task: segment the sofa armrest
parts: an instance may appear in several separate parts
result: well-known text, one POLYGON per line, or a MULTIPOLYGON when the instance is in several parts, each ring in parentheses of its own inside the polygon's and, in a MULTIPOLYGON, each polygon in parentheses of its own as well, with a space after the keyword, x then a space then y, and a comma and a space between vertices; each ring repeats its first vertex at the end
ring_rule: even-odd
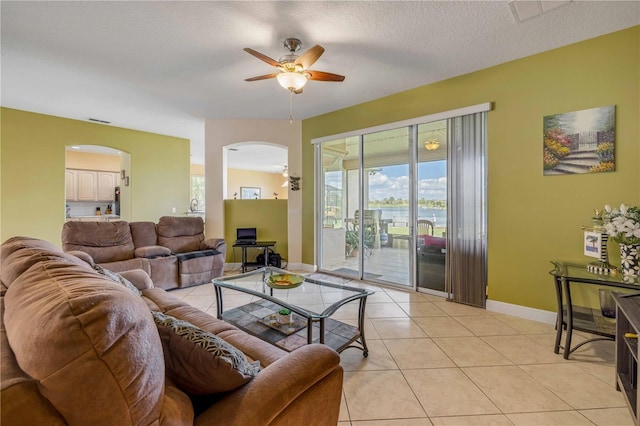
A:
POLYGON ((293 424, 308 424, 309 416, 315 418, 320 424, 335 425, 338 419, 342 389, 343 373, 339 355, 332 349, 322 344, 313 344, 304 346, 286 355, 265 368, 251 381, 218 401, 196 418, 195 425, 265 425, 274 423, 293 424), (320 419, 313 414, 320 414, 320 419))
POLYGON ((94 266, 94 261, 92 257, 92 256, 85 252, 78 250, 73 250, 66 252, 66 253, 74 256, 84 261, 90 265, 90 266, 94 266))
POLYGON ((222 238, 210 238, 202 241, 200 245, 200 250, 213 249, 220 251, 222 251, 220 249, 223 245, 226 246, 226 241, 222 238))
POLYGON ((150 246, 146 246, 137 248, 134 251, 135 257, 142 258, 150 258, 154 257, 167 256, 172 254, 171 250, 166 247, 155 245, 150 246))
POLYGON ((139 290, 154 288, 153 282, 149 276, 144 270, 140 269, 134 269, 127 271, 123 271, 119 273, 121 276, 129 281, 139 290))

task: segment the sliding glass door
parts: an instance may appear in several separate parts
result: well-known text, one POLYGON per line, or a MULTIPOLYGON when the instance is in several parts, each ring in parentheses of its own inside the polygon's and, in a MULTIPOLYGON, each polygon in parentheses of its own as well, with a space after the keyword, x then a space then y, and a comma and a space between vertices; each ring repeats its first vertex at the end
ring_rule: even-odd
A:
POLYGON ((416 244, 417 288, 433 290, 445 294, 445 274, 447 218, 447 120, 440 120, 435 122, 418 125, 418 136, 417 157, 418 161, 417 174, 417 185, 418 197, 416 213, 416 244))
POLYGON ((411 229, 410 225, 411 188, 412 190, 409 162, 410 144, 408 127, 401 128, 366 134, 363 137, 363 164, 364 176, 362 213, 363 235, 366 251, 362 257, 364 277, 406 286, 410 286, 412 282, 410 265, 411 229))
POLYGON ((411 185, 409 161, 409 133, 407 127, 368 134, 358 137, 324 142, 320 148, 322 208, 323 217, 320 235, 321 254, 320 259, 320 269, 347 276, 377 280, 405 286, 413 285, 410 272, 411 230, 411 185))
POLYGON ((318 265, 320 270, 344 276, 409 287, 446 296, 454 301, 483 306, 486 289, 486 121, 490 103, 476 106, 316 140, 317 200, 321 212, 318 216, 318 265))

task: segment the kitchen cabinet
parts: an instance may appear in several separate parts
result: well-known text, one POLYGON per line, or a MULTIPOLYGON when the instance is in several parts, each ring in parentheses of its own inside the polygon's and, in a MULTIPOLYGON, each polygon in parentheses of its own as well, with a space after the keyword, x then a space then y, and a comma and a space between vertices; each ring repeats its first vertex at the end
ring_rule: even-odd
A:
POLYGON ((117 185, 117 178, 119 178, 119 174, 111 172, 97 172, 97 196, 98 201, 114 201, 115 195, 115 188, 117 185))
POLYGON ((68 169, 65 171, 66 185, 66 199, 70 201, 114 201, 115 195, 115 188, 119 181, 120 174, 115 172, 109 172, 85 170, 78 170, 68 169))
POLYGON ((76 171, 67 169, 65 172, 65 196, 66 200, 71 201, 77 200, 77 195, 76 171))
POLYGON ((76 171, 77 187, 77 201, 97 201, 97 172, 93 171, 78 170, 76 171))

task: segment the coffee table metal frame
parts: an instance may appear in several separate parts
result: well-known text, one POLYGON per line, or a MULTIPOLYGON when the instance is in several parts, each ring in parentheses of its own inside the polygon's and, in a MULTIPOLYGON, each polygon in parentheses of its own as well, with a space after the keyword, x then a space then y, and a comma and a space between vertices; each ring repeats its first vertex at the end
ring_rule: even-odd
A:
MULTIPOLYGON (((350 347, 358 348, 363 351, 363 356, 367 358, 368 352, 364 332, 365 309, 367 297, 375 293, 371 290, 352 287, 305 277, 302 285, 309 284, 354 292, 353 294, 337 301, 319 313, 311 311, 288 302, 274 296, 274 289, 268 286, 265 281, 271 274, 291 274, 291 272, 273 267, 266 267, 246 273, 211 280, 216 293, 217 318, 229 320, 223 317, 224 309, 223 289, 228 289, 252 295, 270 301, 307 319, 307 344, 313 343, 313 323, 319 323, 319 342, 325 344, 325 320, 335 313, 339 308, 350 302, 358 301, 359 305, 358 314, 358 327, 359 333, 339 348, 333 348, 340 352, 350 347), (258 285, 259 291, 233 284, 246 278, 255 276, 259 278, 262 284, 258 285), (353 345, 358 342, 360 346, 353 345)), ((252 334, 256 334, 238 324, 233 324, 252 334)), ((279 291, 294 291, 295 287, 289 290, 275 289, 279 291)))

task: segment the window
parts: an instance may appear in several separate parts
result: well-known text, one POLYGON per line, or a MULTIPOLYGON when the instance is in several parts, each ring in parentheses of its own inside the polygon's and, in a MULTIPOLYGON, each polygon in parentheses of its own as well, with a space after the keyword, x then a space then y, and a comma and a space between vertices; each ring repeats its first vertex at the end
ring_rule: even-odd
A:
POLYGON ((205 211, 205 176, 201 175, 191 175, 191 211, 205 211))

